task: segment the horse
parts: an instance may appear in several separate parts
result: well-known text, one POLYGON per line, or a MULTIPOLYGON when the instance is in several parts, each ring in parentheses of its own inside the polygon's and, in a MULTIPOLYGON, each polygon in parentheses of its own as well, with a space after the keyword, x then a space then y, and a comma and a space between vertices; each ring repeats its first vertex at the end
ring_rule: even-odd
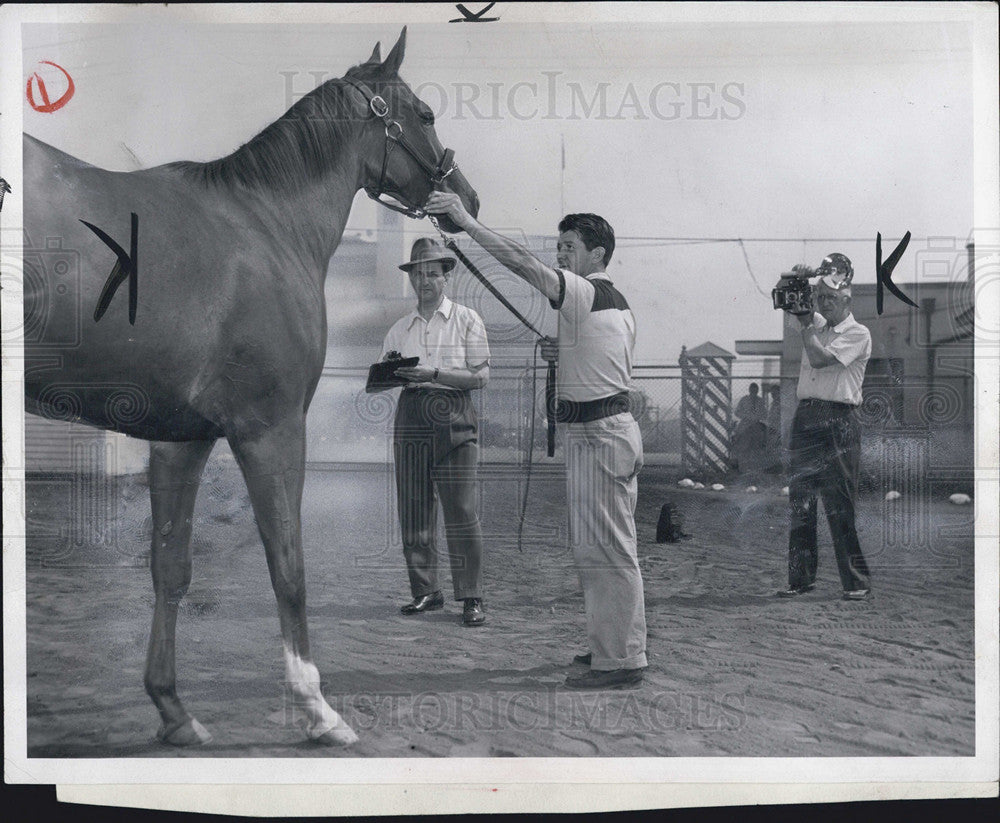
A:
MULTIPOLYGON (((148 474, 152 514, 151 570, 155 601, 143 683, 161 718, 157 740, 179 746, 209 742, 211 734, 185 709, 177 693, 174 650, 177 613, 192 577, 191 520, 202 471, 217 439, 226 437, 247 485, 278 606, 286 678, 306 721, 307 738, 326 745, 348 745, 359 738, 324 698, 308 641, 301 525, 306 415, 323 367, 327 335, 323 280, 342 233, 358 190, 413 218, 433 188, 453 190, 475 214, 479 199, 436 136, 433 113, 398 76, 406 41, 406 27, 383 62, 378 43, 367 61, 316 88, 229 156, 205 163, 182 161, 122 174, 94 167, 24 134, 25 244, 72 251, 80 261, 76 276, 57 265, 25 270, 25 404, 27 412, 115 431, 150 441, 148 474), (115 293, 128 281, 128 299, 115 293)), ((446 231, 460 231, 447 220, 439 224, 446 231)))

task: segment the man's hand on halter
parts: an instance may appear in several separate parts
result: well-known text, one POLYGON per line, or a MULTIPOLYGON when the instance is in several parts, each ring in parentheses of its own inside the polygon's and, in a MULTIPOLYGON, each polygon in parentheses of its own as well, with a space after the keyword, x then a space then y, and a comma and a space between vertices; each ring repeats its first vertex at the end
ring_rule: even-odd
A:
POLYGON ((475 221, 465 208, 459 196, 451 192, 434 191, 429 196, 423 208, 428 213, 434 215, 446 215, 457 225, 466 231, 475 221))
POLYGON ((433 191, 422 208, 430 215, 446 215, 459 227, 503 265, 552 300, 556 300, 560 292, 560 279, 555 270, 543 263, 523 246, 483 225, 468 213, 458 195, 451 192, 433 191))

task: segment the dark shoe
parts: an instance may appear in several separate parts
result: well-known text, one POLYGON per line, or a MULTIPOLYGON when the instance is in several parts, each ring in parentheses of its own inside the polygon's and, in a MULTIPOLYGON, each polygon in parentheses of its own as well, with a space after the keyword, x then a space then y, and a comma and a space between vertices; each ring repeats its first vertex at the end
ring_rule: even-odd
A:
POLYGON ((410 603, 403 606, 400 610, 403 615, 412 615, 442 609, 444 605, 444 600, 442 592, 438 591, 428 595, 417 597, 410 603))
POLYGON ((573 659, 573 663, 586 665, 589 666, 592 660, 592 653, 588 652, 587 653, 575 655, 573 659))
POLYGON ((856 590, 849 590, 844 592, 843 597, 844 600, 867 600, 870 593, 870 589, 860 589, 856 590))
POLYGON ((469 626, 476 626, 483 625, 486 619, 481 599, 477 598, 466 598, 464 601, 463 616, 462 620, 464 625, 469 626))
POLYGON ((812 590, 816 587, 813 583, 808 585, 799 587, 791 587, 787 589, 776 592, 776 597, 789 598, 803 594, 812 590))
POLYGON ((590 670, 581 675, 566 677, 565 687, 569 689, 614 689, 625 688, 640 684, 643 678, 643 667, 633 669, 622 669, 607 671, 590 670))

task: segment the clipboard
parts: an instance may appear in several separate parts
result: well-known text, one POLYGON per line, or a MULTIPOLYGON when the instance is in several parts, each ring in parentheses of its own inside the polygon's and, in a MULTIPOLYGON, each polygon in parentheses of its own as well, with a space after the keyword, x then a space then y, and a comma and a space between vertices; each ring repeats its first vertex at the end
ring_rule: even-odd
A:
POLYGON ((365 389, 366 393, 370 393, 388 388, 410 385, 410 381, 395 374, 396 369, 416 366, 419 362, 419 357, 411 357, 407 358, 396 358, 377 362, 371 365, 369 371, 365 389))

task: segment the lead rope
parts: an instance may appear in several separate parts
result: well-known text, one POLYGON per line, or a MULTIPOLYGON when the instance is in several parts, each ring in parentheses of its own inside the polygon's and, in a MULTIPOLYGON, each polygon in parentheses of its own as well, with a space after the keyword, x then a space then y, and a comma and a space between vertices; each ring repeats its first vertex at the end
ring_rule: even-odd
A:
POLYGON ((528 457, 526 475, 526 480, 519 519, 517 544, 519 552, 523 552, 522 539, 532 472, 535 435, 536 401, 537 397, 537 365, 538 353, 542 340, 538 339, 535 343, 533 357, 531 395, 532 399, 529 432, 528 457))
MULTIPOLYGON (((452 251, 468 270, 524 325, 537 336, 533 352, 531 403, 531 414, 529 432, 528 462, 525 488, 521 506, 517 544, 519 552, 523 552, 522 540, 533 462, 533 457, 536 407, 537 359, 540 346, 545 336, 512 305, 485 277, 458 247, 440 228, 436 219, 432 215, 427 216, 440 235, 445 246, 452 251)), ((546 387, 546 411, 548 423, 548 457, 554 456, 555 434, 554 402, 555 388, 555 364, 549 363, 546 387)))

